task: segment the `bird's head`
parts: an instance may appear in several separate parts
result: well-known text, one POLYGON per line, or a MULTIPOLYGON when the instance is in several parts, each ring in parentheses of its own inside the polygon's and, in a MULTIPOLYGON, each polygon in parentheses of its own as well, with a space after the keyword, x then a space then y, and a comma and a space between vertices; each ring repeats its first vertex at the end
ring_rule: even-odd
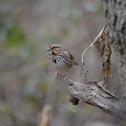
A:
POLYGON ((48 52, 49 50, 49 53, 53 54, 51 55, 56 55, 60 53, 62 51, 62 47, 61 46, 57 44, 52 44, 54 45, 50 45, 47 49, 48 52))

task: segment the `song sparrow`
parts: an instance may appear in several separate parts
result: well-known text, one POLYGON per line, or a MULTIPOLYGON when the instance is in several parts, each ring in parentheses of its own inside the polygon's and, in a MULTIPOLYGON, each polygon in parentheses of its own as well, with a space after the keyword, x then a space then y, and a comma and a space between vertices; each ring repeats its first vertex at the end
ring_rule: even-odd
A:
POLYGON ((61 46, 57 44, 52 44, 54 45, 50 45, 47 49, 48 52, 49 50, 49 58, 51 65, 55 67, 57 72, 56 71, 56 75, 57 79, 59 79, 65 76, 66 72, 74 65, 81 66, 76 62, 74 61, 74 57, 66 50, 64 50, 61 46), (60 75, 59 71, 60 73, 61 71, 65 73, 61 75, 60 75))

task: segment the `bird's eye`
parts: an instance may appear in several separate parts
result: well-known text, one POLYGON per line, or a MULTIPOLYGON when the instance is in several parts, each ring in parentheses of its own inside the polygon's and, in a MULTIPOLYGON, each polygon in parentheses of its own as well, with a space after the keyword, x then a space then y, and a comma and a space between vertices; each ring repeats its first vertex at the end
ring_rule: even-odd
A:
POLYGON ((50 48, 53 50, 55 47, 50 48))
POLYGON ((52 55, 57 55, 53 52, 52 50, 52 55))

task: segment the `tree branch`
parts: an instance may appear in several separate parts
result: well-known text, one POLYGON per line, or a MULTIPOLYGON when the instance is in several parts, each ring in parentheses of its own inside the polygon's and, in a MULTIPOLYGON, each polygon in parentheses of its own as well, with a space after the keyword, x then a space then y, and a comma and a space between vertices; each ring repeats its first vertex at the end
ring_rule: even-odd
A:
POLYGON ((69 88, 68 89, 70 96, 70 101, 74 104, 78 104, 79 100, 80 100, 84 102, 93 106, 99 107, 101 109, 105 112, 112 115, 117 117, 118 118, 126 121, 126 109, 125 105, 126 105, 124 101, 120 101, 117 97, 106 89, 103 85, 103 81, 102 81, 98 83, 94 81, 86 82, 85 84, 79 83, 81 82, 76 82, 66 77, 65 77, 61 79, 65 81, 65 82, 69 84, 69 88), (76 103, 72 102, 71 97, 78 99, 78 102, 76 103))

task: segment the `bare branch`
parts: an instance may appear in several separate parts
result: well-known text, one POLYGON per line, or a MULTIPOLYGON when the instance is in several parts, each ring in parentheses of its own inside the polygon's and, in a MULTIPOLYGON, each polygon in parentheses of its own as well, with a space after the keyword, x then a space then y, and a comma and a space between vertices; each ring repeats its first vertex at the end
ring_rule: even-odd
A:
MULTIPOLYGON (((74 98, 82 101, 93 106, 99 107, 101 109, 105 112, 112 115, 117 117, 118 118, 126 121, 126 112, 125 101, 122 101, 117 98, 117 96, 116 96, 105 88, 103 82, 104 81, 102 81, 98 83, 94 81, 86 82, 85 84, 79 83, 81 82, 76 82, 68 78, 65 77, 61 79, 65 81, 65 82, 69 84, 69 86, 68 90, 70 94, 70 96, 72 96, 74 98)), ((72 103, 74 104, 73 101, 72 103)))

